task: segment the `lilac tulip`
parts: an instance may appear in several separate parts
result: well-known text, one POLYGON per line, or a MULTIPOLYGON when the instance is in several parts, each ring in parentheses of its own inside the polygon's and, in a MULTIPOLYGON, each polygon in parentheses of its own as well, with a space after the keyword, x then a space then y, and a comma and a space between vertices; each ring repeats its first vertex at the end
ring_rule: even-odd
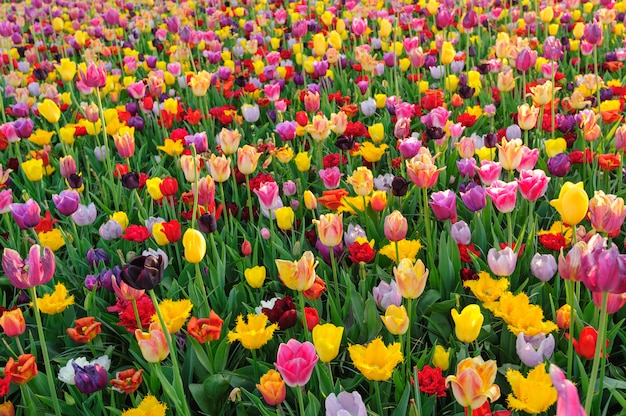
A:
POLYGON ((481 185, 477 185, 473 182, 470 182, 470 185, 467 187, 465 192, 461 192, 461 198, 466 206, 470 211, 475 212, 482 210, 486 204, 486 193, 485 189, 481 185))
POLYGON ((461 220, 452 225, 451 229, 451 233, 452 237, 458 245, 459 244, 468 245, 471 241, 471 231, 469 227, 466 222, 461 220))
POLYGON ((360 394, 356 391, 350 393, 343 391, 338 396, 332 393, 325 399, 326 416, 367 416, 367 410, 360 394))
POLYGON ((547 282, 552 279, 552 278, 557 271, 557 264, 555 258, 550 254, 543 254, 536 253, 531 260, 530 266, 532 274, 540 280, 544 282, 547 282))
POLYGON ((71 216, 72 220, 79 226, 84 226, 92 224, 95 220, 97 216, 97 211, 94 203, 91 203, 87 206, 80 204, 77 210, 71 216))
POLYGON ((532 337, 526 337, 523 332, 520 332, 517 337, 516 346, 516 351, 521 361, 526 365, 533 368, 547 360, 552 356, 555 346, 555 339, 551 333, 547 337, 543 334, 539 334, 532 337))
POLYGON ((515 269, 517 261, 517 254, 508 246, 499 251, 494 248, 490 249, 487 256, 488 264, 492 272, 497 276, 504 277, 512 275, 515 269))
POLYGON ((398 289, 397 284, 393 279, 390 284, 385 282, 386 281, 381 281, 378 286, 373 288, 373 294, 375 301, 382 309, 386 310, 392 304, 399 307, 402 303, 402 297, 398 289))

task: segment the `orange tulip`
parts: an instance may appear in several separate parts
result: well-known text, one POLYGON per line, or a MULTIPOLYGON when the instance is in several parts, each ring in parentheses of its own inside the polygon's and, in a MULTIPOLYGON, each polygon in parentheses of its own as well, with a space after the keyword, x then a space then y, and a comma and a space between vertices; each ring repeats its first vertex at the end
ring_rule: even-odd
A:
POLYGON ((11 382, 18 385, 24 384, 38 374, 38 372, 35 357, 31 354, 23 354, 18 357, 17 363, 11 356, 4 367, 4 378, 11 374, 11 382))
POLYGON ((67 328, 66 331, 70 338, 76 342, 81 343, 87 343, 94 339, 101 331, 101 322, 96 322, 94 317, 86 317, 75 320, 75 327, 71 328, 67 328))
POLYGON ((21 310, 18 307, 17 309, 5 311, 0 317, 0 325, 4 331, 7 336, 11 337, 18 336, 25 332, 26 326, 24 318, 21 310))

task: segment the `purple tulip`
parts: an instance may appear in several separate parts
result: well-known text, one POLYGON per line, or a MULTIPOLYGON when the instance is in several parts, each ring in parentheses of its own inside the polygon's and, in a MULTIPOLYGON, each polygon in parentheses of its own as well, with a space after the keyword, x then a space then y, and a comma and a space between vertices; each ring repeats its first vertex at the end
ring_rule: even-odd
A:
POLYGON ((13 249, 5 248, 2 257, 2 269, 13 286, 19 289, 27 289, 36 286, 42 285, 50 281, 54 274, 56 265, 54 255, 52 251, 49 247, 44 247, 43 252, 43 256, 41 256, 41 249, 39 245, 33 245, 30 249, 28 258, 22 259, 19 253, 13 249))
POLYGON ((431 195, 432 201, 429 203, 437 219, 443 221, 450 219, 454 222, 457 218, 456 203, 456 194, 449 189, 444 191, 436 192, 431 195))
POLYGON ((550 254, 543 254, 536 253, 531 260, 530 266, 532 274, 540 280, 546 282, 550 281, 557 271, 557 263, 554 257, 550 254))
POLYGON ((568 172, 571 166, 568 155, 565 153, 561 153, 557 155, 548 159, 547 165, 549 173, 554 176, 559 177, 564 177, 568 172))
POLYGON ((537 52, 533 51, 528 47, 523 47, 520 51, 517 56, 515 64, 517 70, 521 72, 526 72, 535 65, 537 58, 537 52))
POLYGON ((400 145, 399 143, 398 149, 402 155, 404 159, 410 159, 417 155, 422 144, 420 140, 412 136, 405 139, 400 140, 400 145))
POLYGON ((392 304, 399 307, 402 302, 402 297, 398 289, 397 284, 393 279, 390 284, 385 282, 386 281, 381 281, 378 286, 373 288, 373 294, 376 304, 384 310, 385 310, 392 304))
POLYGON ((356 391, 350 393, 343 391, 337 397, 333 392, 325 399, 326 415, 328 416, 367 416, 367 410, 360 394, 356 391))
POLYGON ((553 353, 555 346, 555 340, 552 334, 547 335, 539 334, 532 337, 526 337, 523 332, 520 332, 517 337, 516 346, 516 351, 521 361, 526 365, 533 368, 547 360, 549 360, 553 353))
POLYGON ((87 251, 86 258, 88 263, 93 267, 97 266, 101 262, 108 264, 110 260, 110 257, 103 248, 91 248, 87 251))
POLYGON ((105 223, 100 226, 99 230, 99 234, 102 239, 106 240, 110 240, 120 238, 123 233, 122 226, 116 221, 112 219, 105 223))
POLYGON ((587 253, 582 260, 581 272, 584 285, 592 292, 605 292, 619 294, 626 292, 626 277, 625 268, 626 257, 620 254, 616 245, 612 244, 610 248, 596 247, 587 253))
POLYGON ((36 201, 30 199, 25 203, 21 204, 15 203, 11 204, 10 209, 12 215, 15 221, 21 229, 28 229, 34 227, 38 225, 40 221, 40 208, 36 201))
POLYGON ((195 134, 186 136, 184 137, 186 142, 189 146, 193 144, 195 147, 197 153, 203 153, 208 151, 208 141, 207 137, 206 132, 201 132, 195 134))
POLYGON ((515 269, 517 261, 517 254, 508 246, 499 251, 494 248, 490 249, 487 257, 489 266, 492 272, 497 276, 504 277, 512 275, 515 269))
POLYGON ((467 187, 465 192, 461 192, 461 198, 466 206, 470 211, 475 212, 482 210, 486 205, 486 193, 485 188, 470 181, 470 185, 467 187))
POLYGON ((476 161, 474 158, 464 158, 456 162, 461 178, 473 177, 475 173, 476 161))
POLYGON ((18 120, 14 121, 13 125, 18 135, 21 139, 25 139, 31 136, 34 128, 34 123, 31 119, 27 118, 19 118, 18 120))
POLYGON ((74 190, 63 190, 60 194, 56 194, 52 195, 52 199, 58 211, 63 215, 67 216, 71 215, 76 212, 79 207, 80 200, 80 196, 78 192, 74 190))
POLYGON ((602 42, 602 29, 599 24, 595 23, 591 23, 586 25, 584 29, 584 39, 589 43, 593 45, 599 46, 602 42))
POLYGON ((346 246, 352 245, 358 237, 366 238, 366 234, 360 225, 349 224, 347 229, 344 235, 344 242, 346 246))
POLYGON ((561 41, 553 36, 550 36, 545 39, 543 46, 544 57, 549 60, 558 61, 562 58, 563 54, 563 47, 561 41))
POLYGON ((74 381, 79 391, 84 394, 90 394, 104 389, 108 384, 108 375, 106 369, 99 364, 89 365, 82 367, 74 362, 73 365, 75 373, 74 377, 74 381))

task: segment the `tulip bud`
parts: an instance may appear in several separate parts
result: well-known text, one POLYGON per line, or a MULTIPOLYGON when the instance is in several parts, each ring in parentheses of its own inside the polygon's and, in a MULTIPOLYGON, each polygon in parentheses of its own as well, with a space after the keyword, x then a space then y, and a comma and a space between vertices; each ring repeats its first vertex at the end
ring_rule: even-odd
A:
POLYGON ((206 241, 203 235, 197 230, 189 228, 191 229, 187 229, 183 236, 184 255, 186 260, 191 263, 200 263, 204 257, 206 253, 206 241))
POLYGON ((242 243, 241 248, 241 252, 243 256, 248 256, 250 255, 252 251, 252 247, 250 242, 246 240, 242 243))

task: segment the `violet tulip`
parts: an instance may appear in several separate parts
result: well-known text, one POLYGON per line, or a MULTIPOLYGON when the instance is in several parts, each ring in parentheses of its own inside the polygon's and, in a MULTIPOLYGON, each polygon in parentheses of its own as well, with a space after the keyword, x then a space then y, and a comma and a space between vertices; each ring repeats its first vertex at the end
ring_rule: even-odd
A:
POLYGON ((367 409, 360 394, 356 391, 349 393, 344 391, 335 396, 334 392, 327 396, 325 401, 326 413, 327 416, 367 416, 367 409))
POLYGON ((63 190, 60 194, 56 194, 52 195, 52 199, 58 211, 63 215, 67 216, 71 215, 76 212, 79 207, 80 200, 80 196, 78 192, 74 190, 63 190))
POLYGON ((588 289, 593 292, 605 292, 617 294, 626 293, 626 276, 624 264, 626 263, 626 256, 620 254, 616 245, 612 244, 610 248, 597 247, 585 255, 582 260, 581 273, 583 282, 588 289))
POLYGON ((470 211, 475 212, 482 210, 486 204, 486 193, 485 188, 470 181, 470 185, 467 187, 465 192, 461 192, 461 198, 466 206, 470 211))
POLYGON ((493 248, 490 249, 487 256, 488 264, 492 272, 497 276, 504 277, 512 275, 515 269, 517 261, 517 254, 508 246, 501 250, 497 250, 493 248))
POLYGON ((569 380, 565 376, 562 370, 552 363, 549 370, 552 383, 557 391, 558 396, 556 412, 556 416, 586 416, 584 409, 579 400, 578 391, 575 385, 569 380))
POLYGON ((386 283, 385 281, 381 281, 378 286, 373 288, 373 296, 376 303, 380 307, 385 310, 391 305, 400 306, 402 303, 402 297, 400 293, 395 280, 392 280, 391 283, 386 283))
POLYGON ((287 385, 291 387, 305 386, 311 377, 314 368, 319 358, 316 353, 314 345, 310 342, 301 343, 295 339, 291 339, 286 343, 282 343, 279 347, 275 366, 280 373, 287 385))
POLYGON ((449 189, 444 191, 436 192, 431 195, 432 201, 429 203, 437 219, 441 221, 444 221, 449 219, 455 222, 457 218, 456 201, 456 194, 449 189))
POLYGON ((498 180, 493 182, 491 186, 486 191, 489 196, 498 210, 503 213, 508 213, 514 210, 516 202, 517 189, 518 185, 517 182, 511 182, 507 183, 498 180))
POLYGON ((552 356, 555 346, 555 340, 552 334, 547 335, 539 334, 532 337, 526 337, 523 332, 520 332, 517 337, 516 346, 516 351, 521 361, 526 365, 533 368, 547 360, 552 356))
POLYGON ((22 259, 19 253, 13 249, 5 248, 2 257, 2 267, 7 277, 13 286, 19 289, 27 289, 44 284, 51 280, 54 274, 56 265, 54 255, 52 251, 49 247, 44 247, 42 256, 40 246, 36 244, 31 247, 27 258, 22 259))
POLYGON ((28 229, 34 227, 38 225, 40 221, 40 207, 35 200, 31 199, 22 204, 14 203, 10 205, 10 210, 13 217, 18 226, 22 229, 28 229))

